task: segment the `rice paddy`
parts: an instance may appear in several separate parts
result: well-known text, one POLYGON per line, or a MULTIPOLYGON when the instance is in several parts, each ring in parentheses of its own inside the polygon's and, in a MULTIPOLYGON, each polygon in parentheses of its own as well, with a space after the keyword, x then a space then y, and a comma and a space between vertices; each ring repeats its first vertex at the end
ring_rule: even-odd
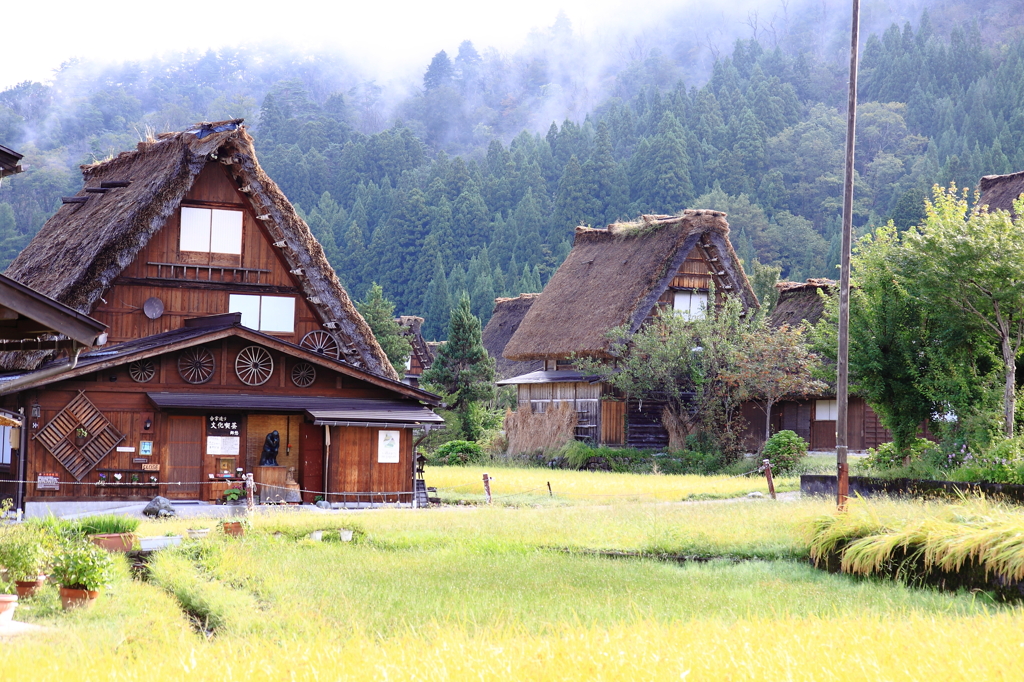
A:
MULTIPOLYGON (((145 580, 132 579, 124 565, 117 580, 91 611, 62 613, 52 587, 17 616, 50 629, 0 646, 0 666, 4 679, 61 680, 224 680, 513 679, 606 680, 629 679, 830 680, 1011 679, 1024 663, 1024 611, 978 593, 915 589, 893 581, 827 573, 810 566, 811 539, 833 507, 829 501, 726 500, 657 502, 646 496, 631 502, 577 502, 562 506, 459 506, 436 509, 333 513, 287 512, 254 515, 244 539, 216 534, 155 555, 145 580), (311 530, 354 529, 353 542, 310 540, 311 530), (642 558, 607 558, 591 550, 638 552, 642 558), (683 562, 655 559, 653 554, 691 557, 683 562)), ((1015 509, 888 502, 863 503, 845 518, 865 536, 924 515, 948 523, 985 513, 1007 525, 1019 515, 1015 509)), ((215 520, 144 521, 141 534, 168 534, 215 520)), ((661 490, 663 477, 614 474, 631 490, 661 490)), ((523 482, 530 476, 502 468, 493 475, 523 482)), ((609 474, 577 474, 602 486, 609 474)))

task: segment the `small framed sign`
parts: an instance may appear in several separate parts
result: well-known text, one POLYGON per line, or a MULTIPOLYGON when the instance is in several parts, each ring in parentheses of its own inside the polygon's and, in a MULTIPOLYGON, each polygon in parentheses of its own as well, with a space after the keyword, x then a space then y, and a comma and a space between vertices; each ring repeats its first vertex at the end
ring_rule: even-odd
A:
POLYGON ((127 446, 118 446, 115 451, 119 452, 134 453, 136 449, 135 447, 127 446))
POLYGON ((400 459, 400 440, 401 432, 397 430, 382 430, 378 432, 378 463, 399 463, 400 459))
POLYGON ((59 474, 50 472, 41 472, 37 474, 37 482, 36 486, 37 490, 48 490, 57 491, 60 489, 59 474))
POLYGON ((145 457, 152 456, 153 452, 153 441, 140 441, 139 446, 139 455, 145 457))
POLYGON ((142 465, 142 471, 160 471, 160 463, 147 463, 142 465))

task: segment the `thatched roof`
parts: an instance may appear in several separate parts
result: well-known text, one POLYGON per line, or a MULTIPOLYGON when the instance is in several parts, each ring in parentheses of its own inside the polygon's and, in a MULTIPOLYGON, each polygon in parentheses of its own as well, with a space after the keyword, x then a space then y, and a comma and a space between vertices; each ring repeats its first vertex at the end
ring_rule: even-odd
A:
MULTIPOLYGON (((90 197, 83 203, 64 204, 8 268, 6 275, 87 315, 106 290, 175 211, 206 164, 223 163, 240 187, 250 195, 253 207, 274 240, 286 243, 281 252, 291 270, 303 269, 297 277, 306 296, 321 301, 313 305, 325 323, 334 323, 346 362, 393 379, 397 379, 380 346, 338 280, 321 247, 280 189, 262 170, 256 158, 252 140, 239 120, 200 125, 190 131, 160 134, 157 139, 139 143, 136 150, 122 153, 107 161, 82 167, 85 184, 78 197, 90 197), (87 188, 99 189, 102 182, 132 183, 100 194, 86 192, 87 188)), ((37 365, 42 357, 0 357, 0 367, 29 369, 37 365)))
POLYGON ((644 216, 637 222, 610 225, 607 229, 576 228, 574 245, 568 257, 553 276, 506 346, 503 356, 516 361, 560 358, 574 354, 606 357, 609 340, 605 335, 612 329, 625 325, 635 332, 669 286, 689 252, 698 244, 717 259, 718 270, 713 276, 717 288, 739 297, 745 308, 758 308, 759 304, 728 238, 729 229, 725 213, 708 210, 686 210, 679 216, 644 216))
POLYGON ((543 367, 543 361, 524 361, 518 362, 505 358, 503 353, 507 344, 520 325, 527 312, 541 294, 535 293, 525 293, 513 298, 496 298, 492 315, 482 333, 482 342, 488 353, 496 361, 496 377, 498 381, 532 372, 543 367))
POLYGON ((1013 203, 1024 191, 1024 171, 1006 175, 994 175, 982 177, 979 186, 981 193, 979 204, 988 206, 990 211, 999 209, 1013 213, 1013 203))
POLYGON ((394 320, 402 328, 402 332, 407 338, 411 345, 413 354, 418 358, 420 364, 424 370, 429 369, 433 361, 434 356, 430 348, 422 335, 421 329, 425 318, 417 316, 400 316, 394 320))
POLYGON ((837 283, 833 280, 822 278, 812 278, 804 282, 794 282, 784 281, 776 284, 776 288, 780 293, 778 301, 768 320, 769 326, 776 328, 786 325, 793 326, 798 325, 803 321, 813 324, 817 323, 823 313, 825 301, 818 291, 828 295, 837 283))

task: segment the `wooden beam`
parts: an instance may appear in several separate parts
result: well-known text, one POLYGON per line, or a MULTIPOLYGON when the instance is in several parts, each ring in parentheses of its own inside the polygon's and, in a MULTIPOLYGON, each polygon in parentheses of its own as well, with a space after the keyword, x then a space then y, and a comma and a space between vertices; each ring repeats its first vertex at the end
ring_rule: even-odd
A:
POLYGON ((72 309, 9 278, 0 276, 0 301, 5 306, 38 323, 37 330, 41 324, 48 331, 66 336, 86 346, 102 345, 106 338, 106 325, 72 309))
MULTIPOLYGON (((305 295, 302 291, 294 287, 259 284, 253 284, 241 282, 213 282, 201 280, 189 280, 165 278, 148 278, 118 277, 113 284, 118 285, 129 285, 174 288, 181 288, 226 291, 253 293, 299 295, 305 295)), ((230 266, 224 266, 224 269, 234 269, 230 266)))

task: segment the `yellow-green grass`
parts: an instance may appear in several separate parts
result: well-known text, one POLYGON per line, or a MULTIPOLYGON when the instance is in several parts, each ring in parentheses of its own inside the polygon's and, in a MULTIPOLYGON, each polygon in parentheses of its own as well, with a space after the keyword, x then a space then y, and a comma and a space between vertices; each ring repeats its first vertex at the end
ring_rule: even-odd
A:
MULTIPOLYGON (((695 498, 703 499, 740 497, 752 492, 768 493, 767 482, 759 475, 734 477, 716 476, 639 474, 536 468, 515 468, 476 466, 429 466, 425 476, 428 486, 436 487, 443 498, 482 501, 484 493, 482 475, 488 472, 492 477, 491 492, 497 504, 514 504, 556 502, 582 504, 592 503, 609 504, 642 501, 677 501, 695 498), (548 496, 547 483, 551 484, 552 497, 548 496)), ((776 491, 783 492, 799 489, 799 479, 791 477, 775 479, 776 491)))
POLYGON ((993 503, 981 498, 971 498, 955 504, 853 500, 847 513, 826 515, 811 521, 809 542, 813 557, 822 558, 838 550, 842 551, 842 570, 863 575, 881 572, 896 552, 919 553, 925 570, 957 571, 966 564, 974 563, 983 567, 984 571, 1012 581, 1024 580, 1024 511, 1019 507, 993 503))
MULTIPOLYGON (((618 550, 706 557, 725 556, 772 559, 808 557, 806 525, 832 508, 826 500, 779 501, 742 499, 698 502, 505 508, 499 507, 445 507, 415 510, 382 509, 370 511, 325 513, 278 510, 254 514, 250 522, 256 531, 282 534, 296 538, 318 529, 347 528, 360 532, 359 541, 392 548, 455 546, 465 542, 488 542, 500 547, 511 543, 540 547, 561 547, 598 550, 618 550)), ((144 522, 138 532, 143 535, 183 534, 189 526, 217 527, 215 519, 173 519, 144 522)))
POLYGON ((616 560, 542 552, 523 545, 470 540, 457 547, 378 548, 372 544, 317 543, 258 533, 240 541, 216 538, 158 557, 161 575, 148 585, 121 578, 92 611, 67 614, 51 611, 34 618, 52 630, 0 647, 0 667, 7 679, 62 680, 183 680, 265 679, 280 680, 451 679, 789 679, 812 680, 1010 679, 1024 661, 1019 632, 1024 624, 1020 611, 987 605, 967 595, 952 595, 826 574, 792 562, 717 563, 681 566, 651 561, 616 560), (184 578, 227 596, 210 604, 232 612, 212 637, 181 614, 172 584, 184 578))

